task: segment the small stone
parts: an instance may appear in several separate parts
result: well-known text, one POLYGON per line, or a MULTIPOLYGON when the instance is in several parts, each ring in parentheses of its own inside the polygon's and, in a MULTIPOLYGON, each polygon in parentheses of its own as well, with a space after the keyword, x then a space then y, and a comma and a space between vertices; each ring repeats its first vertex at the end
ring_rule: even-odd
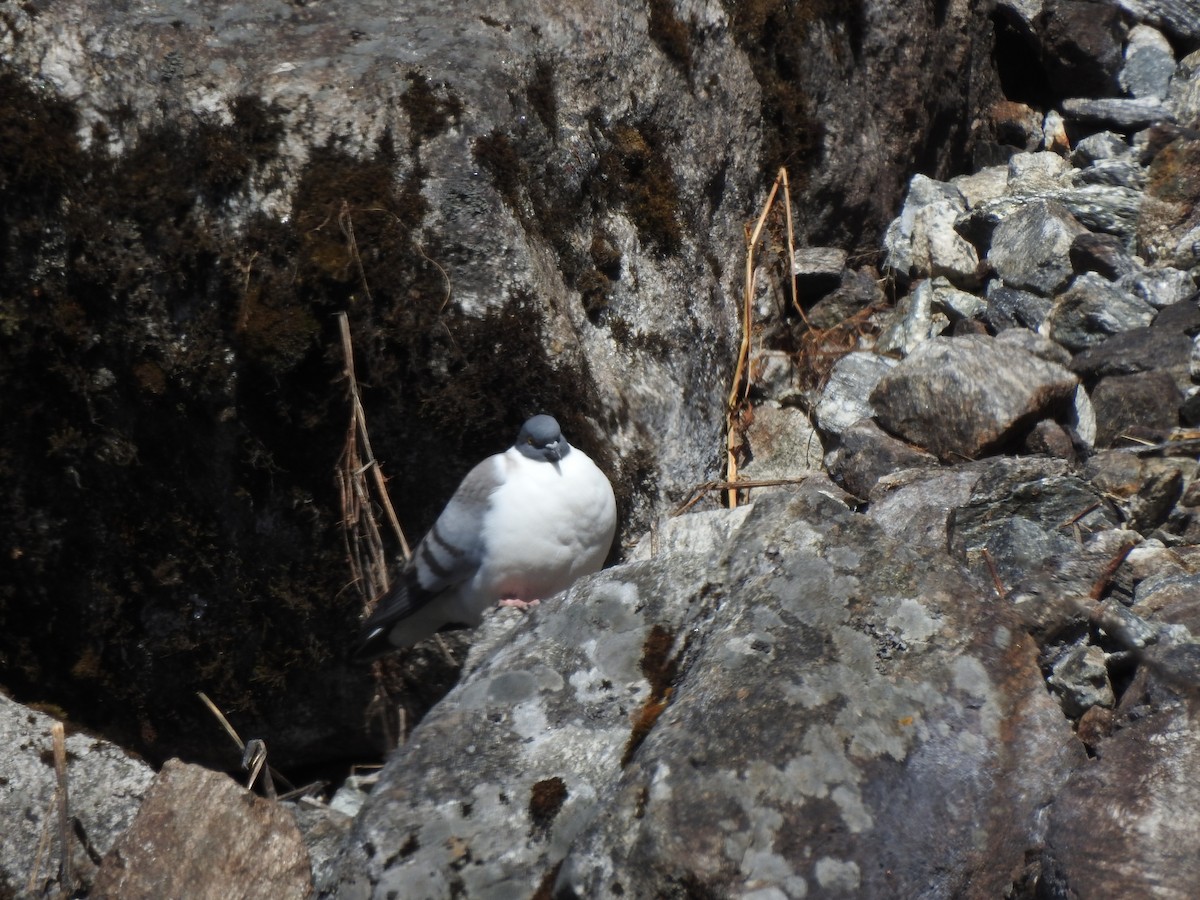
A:
POLYGON ((1063 185, 1064 179, 1071 171, 1070 164, 1058 154, 1046 151, 1013 154, 1009 161, 1009 190, 1014 194, 1031 194, 1038 191, 1055 189, 1063 185))
POLYGON ((942 313, 933 311, 934 292, 930 280, 926 279, 919 282, 911 293, 905 296, 887 316, 881 332, 876 341, 875 349, 877 353, 907 355, 919 345, 934 336, 945 332, 949 326, 949 319, 942 313))
POLYGON ((1125 63, 1118 76, 1121 87, 1132 97, 1165 100, 1176 65, 1173 51, 1168 41, 1158 30, 1140 23, 1130 30, 1125 51, 1125 63))
POLYGON ((847 491, 859 498, 867 498, 880 478, 905 469, 936 466, 938 461, 935 457, 886 433, 871 419, 862 419, 842 432, 839 446, 827 456, 826 463, 828 470, 847 491))
POLYGON ((1171 110, 1158 99, 1150 98, 1074 98, 1062 100, 1062 110, 1068 119, 1088 124, 1098 124, 1122 132, 1129 133, 1162 122, 1174 122, 1175 118, 1171 110))
POLYGON ((1078 235, 1071 244, 1069 255, 1075 273, 1095 272, 1112 282, 1135 270, 1136 264, 1126 249, 1123 241, 1113 235, 1087 232, 1078 235))
POLYGON ((805 414, 795 407, 784 407, 773 401, 766 401, 754 407, 754 415, 745 433, 752 459, 741 467, 740 473, 743 478, 764 480, 799 477, 810 471, 823 469, 824 450, 819 436, 805 414))
POLYGON ((1071 183, 1078 186, 1089 185, 1099 185, 1123 187, 1135 190, 1140 190, 1145 187, 1146 177, 1145 169, 1131 158, 1098 160, 1085 168, 1075 170, 1071 177, 1071 183))
POLYGON ((867 351, 849 353, 836 363, 826 384, 816 408, 816 418, 819 428, 826 434, 837 435, 860 419, 873 416, 874 411, 868 398, 880 379, 896 365, 896 361, 867 351))
POLYGON ((969 208, 973 208, 982 202, 1003 196, 1007 193, 1008 166, 989 166, 971 174, 957 176, 950 181, 963 195, 969 208))
POLYGON ((1073 239, 1087 230, 1060 204, 1038 199, 1022 206, 1001 221, 993 233, 987 259, 1006 285, 1049 296, 1064 284, 1071 275, 1068 253, 1073 239))
POLYGON ((1102 343, 1108 336, 1149 325, 1155 316, 1153 307, 1093 272, 1086 272, 1075 278, 1070 287, 1057 298, 1045 321, 1048 336, 1069 349, 1080 350, 1102 343))
POLYGON ((1171 375, 1160 370, 1129 375, 1102 378, 1090 394, 1097 415, 1097 447, 1112 447, 1125 434, 1130 433, 1165 437, 1178 423, 1182 398, 1171 375))
POLYGON ((1079 718, 1090 708, 1098 706, 1108 708, 1115 704, 1115 697, 1108 676, 1103 649, 1093 645, 1072 647, 1052 665, 1048 683, 1058 696, 1064 712, 1069 718, 1079 718))
POLYGON ((1011 328, 1039 329, 1054 303, 1049 298, 1028 292, 1004 286, 1001 282, 995 281, 989 283, 986 293, 987 297, 987 307, 984 314, 984 320, 996 333, 1011 328))
POLYGON ((1191 274, 1169 266, 1161 266, 1153 268, 1137 268, 1121 276, 1117 285, 1142 300, 1155 309, 1161 309, 1180 303, 1195 293, 1196 285, 1191 274))
POLYGON ((840 285, 848 254, 840 248, 810 247, 795 249, 794 254, 793 274, 799 295, 810 303, 832 291, 840 285))
POLYGON ((1099 160, 1128 158, 1131 152, 1128 142, 1122 136, 1110 131, 1101 131, 1081 139, 1076 145, 1071 157, 1073 163, 1080 168, 1088 166, 1099 160))
POLYGON ((946 460, 971 459, 1006 438, 1015 427, 1029 424, 1072 396, 1078 382, 1065 368, 1037 357, 1017 347, 981 337, 969 336, 954 338, 936 338, 920 346, 882 378, 869 397, 879 422, 891 433, 946 460))

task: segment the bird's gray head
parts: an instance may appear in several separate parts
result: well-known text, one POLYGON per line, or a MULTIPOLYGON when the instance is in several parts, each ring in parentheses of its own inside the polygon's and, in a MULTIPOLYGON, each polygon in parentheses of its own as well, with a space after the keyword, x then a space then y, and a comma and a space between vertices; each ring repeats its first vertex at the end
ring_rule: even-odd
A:
POLYGON ((525 422, 519 434, 515 445, 519 452, 530 459, 551 462, 556 462, 565 457, 571 448, 568 442, 563 437, 558 423, 552 416, 541 414, 533 417, 525 422))

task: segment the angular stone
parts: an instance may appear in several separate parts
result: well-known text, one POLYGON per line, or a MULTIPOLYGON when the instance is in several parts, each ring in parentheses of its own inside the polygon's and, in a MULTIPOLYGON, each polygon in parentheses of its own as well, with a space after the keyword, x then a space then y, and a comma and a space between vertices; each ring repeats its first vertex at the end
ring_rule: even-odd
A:
POLYGON ((896 365, 896 361, 870 352, 860 351, 848 354, 836 363, 826 384, 816 408, 817 426, 826 434, 837 435, 861 419, 873 416, 875 412, 868 399, 881 378, 896 365))
POLYGON ((869 397, 878 420, 888 431, 947 460, 972 458, 1008 437, 1015 428, 1028 425, 1070 399, 1079 381, 1063 367, 1039 358, 1019 348, 982 337, 966 336, 957 338, 936 338, 921 346, 882 378, 869 397))
MULTIPOLYGON (((953 185, 931 179, 926 176, 918 174, 913 176, 900 214, 888 227, 884 239, 884 245, 887 252, 884 266, 907 276, 914 265, 914 242, 917 231, 936 223, 937 217, 949 209, 956 209, 958 214, 966 210, 966 203, 961 193, 953 185), (941 212, 932 216, 926 214, 918 225, 918 213, 926 207, 937 203, 944 204, 938 207, 941 212)), ((928 239, 920 238, 925 247, 923 251, 927 262, 928 254, 928 239)))
POLYGON ((1080 168, 1088 166, 1099 160, 1128 158, 1131 152, 1129 144, 1122 136, 1110 131, 1100 131, 1080 139, 1075 146, 1071 156, 1073 163, 1080 168))
POLYGON ((1129 133, 1158 123, 1175 121, 1173 112, 1157 98, 1070 98, 1062 101, 1061 108, 1068 118, 1091 125, 1097 125, 1121 132, 1129 133))
POLYGON ((1055 341, 1072 350, 1080 350, 1099 344, 1112 335, 1150 325, 1156 315, 1153 307, 1095 273, 1086 272, 1075 278, 1070 287, 1057 298, 1046 319, 1047 334, 1055 341))
POLYGON ((1086 230, 1062 205, 1034 199, 1003 219, 995 228, 987 258, 1006 285, 1045 295, 1052 294, 1066 282, 1071 273, 1068 255, 1072 241, 1086 230))
POLYGON ((1095 185, 1123 187, 1134 190, 1141 190, 1146 184, 1146 170, 1134 159, 1128 158, 1099 160, 1089 166, 1073 171, 1070 180, 1075 186, 1095 185))
POLYGON ((217 900, 234 896, 248 898, 309 897, 312 893, 312 875, 307 850, 290 812, 276 802, 257 797, 234 783, 228 776, 175 760, 168 760, 153 783, 133 824, 104 859, 93 886, 93 895, 149 900, 172 896, 217 900))
POLYGON ((740 468, 741 477, 752 480, 764 480, 799 477, 811 471, 823 470, 824 451, 820 437, 803 412, 795 407, 786 407, 769 400, 755 406, 752 419, 745 432, 751 459, 740 468))
POLYGON ((1040 147, 1044 139, 1041 115, 1026 104, 1007 100, 999 100, 987 110, 997 140, 1002 143, 1013 146, 1025 151, 1031 151, 1040 147))
POLYGON ((1113 235, 1086 232, 1077 236, 1071 244, 1069 255, 1073 269, 1077 274, 1089 271, 1095 272, 1112 282, 1135 269, 1136 264, 1120 239, 1113 235))
POLYGON ((1016 153, 1009 160, 1008 188, 1011 195, 1023 195, 1034 194, 1040 191, 1053 190, 1063 186, 1064 180, 1072 171, 1070 164, 1059 154, 1048 151, 1016 153))
POLYGON ((1078 718, 1093 706, 1112 707, 1115 703, 1115 696, 1109 679, 1103 649, 1094 645, 1077 645, 1071 648, 1052 664, 1048 683, 1058 696, 1064 712, 1069 718, 1078 718))
POLYGON ((1168 266, 1158 266, 1153 268, 1138 268, 1122 276, 1118 281, 1118 286, 1158 310, 1180 303, 1195 293, 1196 285, 1191 273, 1168 266))
POLYGON ((1108 338, 1077 354, 1070 363, 1070 369, 1089 382, 1112 375, 1126 375, 1153 369, 1178 369, 1186 375, 1193 341, 1185 334, 1167 328, 1141 327, 1108 338))
POLYGON ((938 461, 935 457, 886 433, 871 419, 862 419, 841 433, 839 446, 829 454, 827 465, 831 475, 852 494, 866 500, 880 478, 905 469, 935 466, 938 461))
POLYGON ((1004 286, 1000 281, 991 281, 986 290, 987 306, 984 312, 984 321, 996 332, 1014 328, 1021 328, 1033 330, 1040 328, 1053 304, 1050 299, 1033 293, 1004 286))
POLYGON ((950 323, 948 317, 939 310, 934 311, 934 291, 930 279, 923 279, 884 317, 881 331, 876 340, 876 353, 908 355, 920 344, 946 331, 950 323))
POLYGON ((1119 439, 1125 434, 1162 439, 1179 424, 1179 413, 1182 397, 1171 374, 1159 371, 1149 371, 1135 374, 1102 378, 1090 394, 1096 414, 1097 426, 1097 447, 1108 447, 1117 445, 1119 439))
POLYGON ((1174 54, 1169 42, 1159 31, 1147 25, 1137 24, 1130 32, 1126 44, 1124 65, 1119 74, 1120 85, 1131 97, 1165 100, 1176 65, 1174 54))

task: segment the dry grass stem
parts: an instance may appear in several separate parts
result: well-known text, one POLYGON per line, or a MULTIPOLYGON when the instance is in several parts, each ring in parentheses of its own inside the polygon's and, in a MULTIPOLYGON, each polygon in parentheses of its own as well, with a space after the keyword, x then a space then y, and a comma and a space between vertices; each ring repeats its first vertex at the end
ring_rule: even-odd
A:
POLYGON ((289 790, 294 790, 294 785, 279 772, 266 764, 267 754, 265 742, 260 739, 253 739, 249 742, 244 742, 228 720, 211 699, 203 692, 197 692, 197 696, 220 723, 242 753, 242 764, 244 768, 253 770, 246 789, 251 789, 260 771, 264 771, 263 778, 264 790, 270 798, 274 799, 276 795, 274 783, 277 780, 289 790))
POLYGON ((65 898, 72 895, 74 888, 74 875, 72 863, 71 821, 70 823, 67 766, 64 725, 60 722, 54 722, 51 728, 54 764, 56 779, 56 805, 58 834, 60 849, 59 896, 65 898))
POLYGON ((342 454, 337 465, 337 479, 342 505, 343 537, 354 583, 367 610, 389 587, 389 568, 382 537, 375 513, 376 507, 382 510, 398 541, 406 561, 412 554, 389 498, 381 469, 373 454, 364 410, 354 369, 352 340, 347 315, 339 312, 338 317, 351 412, 342 454))
POLYGON ((765 479, 743 479, 735 482, 725 481, 712 481, 703 483, 695 487, 685 502, 672 511, 671 517, 677 516, 685 512, 693 506, 707 493, 715 490, 722 491, 803 484, 811 475, 807 474, 787 478, 765 479))
POLYGON ((807 326, 808 319, 798 300, 795 278, 795 240, 787 169, 781 167, 753 229, 748 232, 741 321, 742 331, 740 348, 727 404, 726 433, 726 465, 727 503, 730 508, 738 506, 738 488, 749 488, 749 483, 739 480, 736 452, 741 438, 743 416, 747 406, 752 377, 749 364, 754 327, 753 312, 756 249, 763 235, 781 187, 783 191, 784 218, 786 226, 787 278, 789 285, 792 304, 807 326))

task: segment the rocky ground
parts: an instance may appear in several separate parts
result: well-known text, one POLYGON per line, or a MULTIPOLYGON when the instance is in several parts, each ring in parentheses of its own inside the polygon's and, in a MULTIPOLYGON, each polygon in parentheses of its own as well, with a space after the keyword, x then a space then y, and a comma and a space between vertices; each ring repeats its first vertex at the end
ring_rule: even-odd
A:
MULTIPOLYGON (((988 18, 972 5, 940 5, 964 36, 985 21, 992 32, 997 91, 950 131, 987 136, 970 144, 973 164, 909 177, 896 216, 865 254, 858 224, 807 231, 792 263, 774 231, 752 283, 752 357, 734 447, 743 478, 789 483, 744 491, 737 509, 721 508, 712 490, 675 516, 695 486, 718 473, 698 467, 690 480, 625 503, 626 559, 529 614, 492 614, 475 635, 457 683, 374 778, 351 778, 329 802, 252 798, 223 775, 175 760, 156 771, 114 745, 74 733, 56 769, 51 717, 0 698, 0 729, 14 761, 1 788, 0 892, 38 896, 68 884, 94 896, 793 897, 1194 897, 1200 861, 1194 852, 1200 737, 1191 715, 1200 683, 1200 18, 1181 3, 999 2, 988 18)), ((622 226, 635 222, 647 244, 671 238, 631 184, 659 164, 645 123, 636 134, 604 125, 629 181, 627 214, 586 246, 595 270, 611 282, 601 294, 561 283, 561 297, 604 307, 548 319, 548 332, 588 328, 582 351, 607 377, 640 359, 657 358, 672 385, 693 383, 666 340, 684 326, 669 316, 646 326, 643 344, 588 357, 622 314, 638 328, 624 267, 637 260, 650 284, 670 283, 662 248, 636 258, 622 226), (604 241, 625 249, 615 269, 604 241)), ((761 61, 740 67, 717 36, 718 11, 692 11, 685 67, 655 4, 645 27, 694 86, 700 70, 764 92, 764 111, 782 115, 761 61)), ((816 17, 803 40, 842 47, 865 82, 888 46, 876 20, 888 5, 865 3, 859 15, 816 17)), ((639 490, 630 457, 709 417, 696 407, 662 424, 645 392, 620 421, 621 491, 639 490)), ((726 158, 737 214, 711 203, 709 237, 751 218, 751 178, 726 158)), ((699 277, 711 300, 738 296, 739 262, 699 277)), ((32 671, 32 637, 7 651, 6 676, 32 671)), ((139 611, 148 635, 178 635, 152 603, 139 611)), ((680 181, 715 195, 699 153, 680 181)), ((701 259, 714 245, 679 236, 675 258, 701 259)), ((546 213, 545 199, 525 197, 509 225, 546 213)), ((734 332, 712 324, 733 372, 734 332)), ((45 192, 62 174, 22 168, 45 192)), ((796 219, 821 190, 797 187, 796 219)), ((688 468, 678 447, 659 477, 688 468)), ((830 120, 825 139, 845 140, 845 120, 830 120)), ((353 696, 348 679, 323 700, 353 696)), ((838 206, 821 206, 815 218, 836 221, 838 206)))

